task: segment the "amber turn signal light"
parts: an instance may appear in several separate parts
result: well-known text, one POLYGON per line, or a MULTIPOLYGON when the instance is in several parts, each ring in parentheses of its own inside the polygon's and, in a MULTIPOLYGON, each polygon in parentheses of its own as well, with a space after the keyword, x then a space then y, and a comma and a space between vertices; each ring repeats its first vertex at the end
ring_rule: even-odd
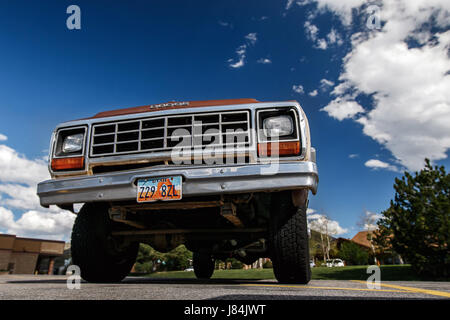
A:
POLYGON ((272 156, 273 153, 276 153, 276 146, 274 145, 278 144, 278 155, 281 156, 294 156, 299 155, 300 151, 300 142, 298 141, 288 142, 276 141, 278 142, 264 143, 259 143, 258 146, 258 155, 262 157, 267 157, 272 156))
POLYGON ((58 158, 52 159, 51 163, 51 167, 53 171, 72 170, 79 170, 84 168, 84 157, 72 157, 68 158, 58 158))

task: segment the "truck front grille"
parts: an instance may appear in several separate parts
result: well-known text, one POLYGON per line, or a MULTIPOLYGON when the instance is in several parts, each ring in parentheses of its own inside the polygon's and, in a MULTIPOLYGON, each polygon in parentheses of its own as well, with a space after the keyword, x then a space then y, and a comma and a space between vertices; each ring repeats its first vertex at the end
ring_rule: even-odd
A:
POLYGON ((201 148, 222 146, 228 150, 249 146, 251 142, 249 111, 238 111, 207 113, 200 113, 185 115, 177 115, 145 118, 132 120, 109 122, 94 124, 92 130, 90 157, 166 151, 170 151, 182 142, 183 148, 201 148))

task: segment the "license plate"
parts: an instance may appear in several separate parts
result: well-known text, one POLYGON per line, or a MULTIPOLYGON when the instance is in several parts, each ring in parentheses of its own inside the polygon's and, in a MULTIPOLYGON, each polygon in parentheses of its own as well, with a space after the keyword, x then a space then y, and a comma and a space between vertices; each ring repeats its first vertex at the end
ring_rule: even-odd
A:
POLYGON ((139 179, 137 183, 137 202, 150 202, 160 200, 165 201, 178 200, 182 199, 182 176, 170 176, 167 177, 139 179))

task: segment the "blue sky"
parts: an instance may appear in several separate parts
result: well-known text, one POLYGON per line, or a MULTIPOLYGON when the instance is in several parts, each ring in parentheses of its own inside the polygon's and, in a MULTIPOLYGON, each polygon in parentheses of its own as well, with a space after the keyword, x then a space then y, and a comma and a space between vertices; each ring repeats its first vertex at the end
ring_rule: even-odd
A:
MULTIPOLYGON (((86 117, 105 110, 151 104, 175 100, 179 101, 236 98, 255 98, 262 101, 298 100, 309 117, 313 145, 316 149, 320 179, 318 195, 310 197, 310 207, 320 213, 325 212, 347 231, 340 236, 351 237, 360 229, 355 223, 365 210, 378 213, 387 208, 394 193, 393 182, 403 169, 418 169, 409 157, 410 151, 400 146, 410 134, 384 127, 369 112, 387 102, 377 98, 376 93, 388 89, 378 82, 357 83, 352 70, 361 70, 356 61, 342 59, 349 54, 356 58, 358 46, 368 45, 368 41, 351 44, 350 37, 358 32, 365 32, 364 0, 355 7, 327 5, 327 1, 145 1, 0 1, 0 134, 7 136, 0 143, 7 146, 23 159, 36 160, 46 156, 51 132, 58 122, 86 117), (72 3, 81 8, 81 30, 70 30, 66 28, 67 8, 72 3), (338 95, 331 92, 344 77, 359 95, 338 95), (238 68, 230 66, 242 57, 235 51, 246 44, 243 65, 238 68), (332 101, 345 108, 344 116, 332 112, 337 108, 332 101), (333 29, 338 38, 333 40, 329 34, 333 29), (247 36, 253 34, 256 39, 252 43, 247 36), (351 111, 361 105, 364 111, 351 111), (293 90, 293 86, 302 86, 303 90, 293 90), (390 135, 383 141, 383 133, 390 135), (364 116, 373 122, 364 122, 364 116), (310 95, 316 89, 317 95, 310 95)), ((444 124, 442 133, 431 133, 436 148, 424 148, 422 157, 431 156, 435 163, 449 166, 447 140, 441 142, 438 137, 448 138, 450 128, 444 124)), ((39 210, 3 205, 13 213, 16 223, 26 210, 39 210)), ((422 42, 421 50, 439 54, 432 46, 422 42)), ((433 34, 449 30, 444 22, 433 34)), ((4 179, 0 181, 22 185, 21 180, 4 179)), ((387 96, 407 94, 401 88, 387 96)), ((382 11, 388 18, 390 13, 386 4, 382 11)), ((12 229, 0 223, 0 232, 12 229)), ((4 192, 0 200, 12 197, 4 192)), ((444 115, 448 116, 448 103, 444 108, 444 115)), ((408 53, 419 54, 406 48, 408 53)))

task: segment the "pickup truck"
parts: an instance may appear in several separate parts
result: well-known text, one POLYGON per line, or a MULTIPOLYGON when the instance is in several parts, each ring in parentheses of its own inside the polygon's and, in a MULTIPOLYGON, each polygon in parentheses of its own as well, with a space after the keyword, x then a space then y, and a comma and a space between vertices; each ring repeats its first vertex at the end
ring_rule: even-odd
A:
POLYGON ((140 243, 146 243, 161 252, 167 252, 183 243, 193 253, 193 266, 196 277, 206 280, 213 275, 216 259, 222 260, 233 257, 248 265, 262 257, 268 257, 272 260, 275 276, 280 283, 308 283, 311 276, 306 213, 309 191, 316 194, 318 181, 315 149, 311 147, 310 133, 307 117, 297 101, 261 102, 254 99, 219 100, 171 102, 103 112, 92 117, 58 124, 52 135, 49 158, 50 180, 38 184, 37 193, 44 208, 53 205, 75 213, 74 204, 82 205, 75 220, 71 237, 72 262, 80 267, 82 279, 91 282, 117 282, 126 277, 135 262, 140 243))

